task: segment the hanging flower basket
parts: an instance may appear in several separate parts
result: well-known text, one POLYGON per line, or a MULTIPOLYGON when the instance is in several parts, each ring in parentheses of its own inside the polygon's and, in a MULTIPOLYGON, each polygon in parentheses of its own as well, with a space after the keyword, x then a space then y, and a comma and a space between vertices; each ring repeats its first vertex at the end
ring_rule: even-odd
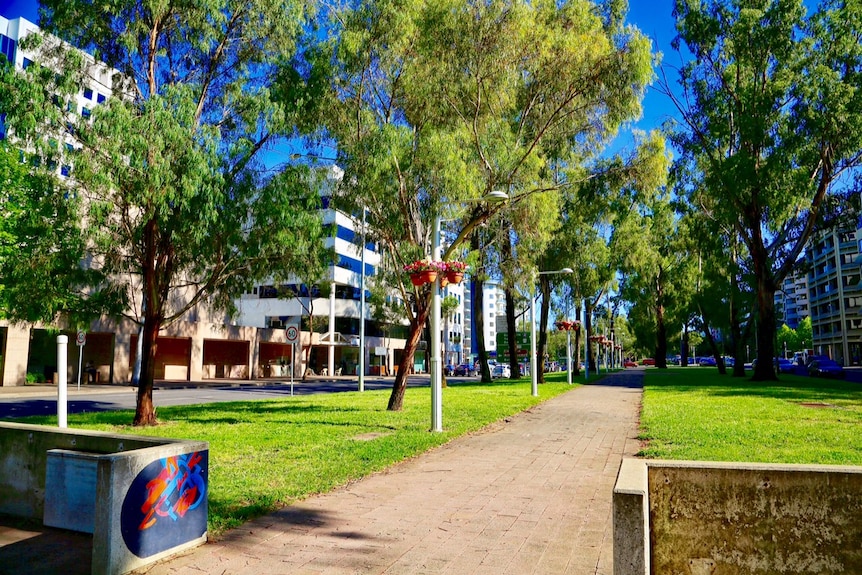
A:
POLYGON ((466 263, 458 261, 450 261, 448 262, 443 262, 447 279, 451 284, 458 284, 462 281, 467 268, 466 263))
POLYGON ((441 271, 445 271, 442 268, 442 262, 431 261, 430 259, 417 260, 404 266, 404 271, 410 275, 411 283, 415 286, 421 286, 425 284, 434 282, 441 271))
POLYGON ((411 283, 415 286, 421 286, 433 282, 437 279, 438 271, 426 270, 424 271, 415 272, 410 274, 411 283))

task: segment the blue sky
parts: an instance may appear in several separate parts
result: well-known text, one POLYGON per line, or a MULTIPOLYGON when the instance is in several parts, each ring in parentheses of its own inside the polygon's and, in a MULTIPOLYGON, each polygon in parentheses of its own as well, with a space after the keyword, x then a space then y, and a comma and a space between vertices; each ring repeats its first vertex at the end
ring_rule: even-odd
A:
POLYGON ((25 18, 33 22, 37 22, 38 16, 38 2, 34 0, 0 0, 0 15, 9 19, 23 16, 25 18))
MULTIPOLYGON (((642 30, 654 43, 654 51, 664 52, 664 61, 672 63, 678 61, 670 49, 670 43, 675 34, 672 13, 672 0, 630 0, 628 21, 642 30)), ((637 126, 645 130, 658 125, 669 115, 674 112, 668 99, 651 88, 644 102, 644 116, 637 126)), ((7 18, 23 17, 34 22, 38 21, 38 0, 0 0, 0 15, 7 18)))

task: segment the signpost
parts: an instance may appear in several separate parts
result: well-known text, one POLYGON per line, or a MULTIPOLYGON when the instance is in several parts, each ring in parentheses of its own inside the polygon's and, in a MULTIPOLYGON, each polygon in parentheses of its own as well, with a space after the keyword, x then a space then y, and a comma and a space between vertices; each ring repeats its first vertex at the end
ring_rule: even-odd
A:
POLYGON ((295 354, 296 344, 299 340, 299 326, 295 324, 291 324, 286 329, 285 333, 287 342, 291 344, 291 362, 289 368, 290 376, 291 396, 294 396, 294 374, 295 354))
POLYGON ((500 332, 496 334, 496 351, 498 363, 509 363, 511 370, 519 369, 519 362, 528 358, 530 343, 530 332, 516 332, 516 352, 518 356, 517 362, 510 361, 509 354, 509 341, 507 332, 500 332))
POLYGON ((82 358, 83 348, 86 343, 86 332, 82 330, 78 330, 76 337, 76 343, 78 347, 79 351, 78 373, 77 376, 77 385, 78 391, 80 391, 81 381, 82 358))

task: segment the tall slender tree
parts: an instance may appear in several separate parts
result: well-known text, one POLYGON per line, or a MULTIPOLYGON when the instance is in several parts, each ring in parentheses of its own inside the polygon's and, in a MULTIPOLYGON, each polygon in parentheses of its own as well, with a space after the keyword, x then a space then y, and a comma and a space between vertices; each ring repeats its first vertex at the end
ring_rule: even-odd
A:
POLYGON ((756 313, 758 361, 754 374, 754 380, 774 380, 775 328, 774 292, 799 258, 815 227, 821 224, 826 201, 843 174, 857 167, 862 159, 862 132, 856 127, 862 123, 862 6, 857 2, 829 0, 820 3, 816 12, 807 17, 803 0, 676 0, 674 5, 678 34, 676 46, 685 45, 694 57, 680 71, 681 96, 664 84, 681 113, 681 125, 673 137, 694 177, 688 187, 695 203, 708 205, 713 216, 734 229, 746 249, 742 254, 751 270, 756 313))
POLYGON ((156 423, 152 394, 159 330, 198 306, 231 311, 233 298, 262 278, 286 279, 293 264, 314 254, 322 236, 322 225, 315 211, 319 204, 313 171, 286 168, 270 171, 260 154, 279 138, 293 134, 309 84, 305 75, 287 73, 305 17, 304 4, 290 0, 254 0, 195 3, 89 0, 43 0, 40 23, 52 36, 33 36, 22 44, 40 55, 23 75, 6 70, 0 79, 0 99, 16 138, 32 148, 44 147, 45 133, 68 139, 72 146, 57 151, 71 166, 76 192, 81 197, 92 267, 100 269, 123 298, 129 319, 142 325, 142 362, 134 424, 145 425, 156 423), (102 82, 98 91, 113 94, 87 118, 69 106, 80 87, 102 82), (55 36, 90 52, 110 69, 55 41, 55 36))
MULTIPOLYGON (((561 162, 574 169, 601 150, 622 123, 639 115, 642 93, 653 72, 649 42, 635 29, 625 26, 620 1, 594 3, 584 0, 530 2, 502 0, 467 2, 453 0, 431 3, 407 0, 396 4, 369 0, 348 3, 336 12, 338 24, 332 41, 335 59, 324 54, 319 63, 334 64, 327 133, 336 141, 348 185, 341 200, 348 205, 369 207, 369 225, 385 243, 396 267, 427 253, 434 216, 454 216, 451 207, 499 189, 513 192, 509 210, 533 197, 571 185, 564 179, 556 179, 550 165, 561 162)), ((402 367, 410 365, 428 309, 429 292, 416 289, 402 367)), ((476 226, 504 209, 475 206, 467 211, 444 257, 452 256, 476 226)), ((407 370, 401 369, 393 387, 388 408, 400 410, 407 370)), ((537 214, 536 224, 556 214, 537 214)), ((535 207, 547 200, 536 199, 535 207)))

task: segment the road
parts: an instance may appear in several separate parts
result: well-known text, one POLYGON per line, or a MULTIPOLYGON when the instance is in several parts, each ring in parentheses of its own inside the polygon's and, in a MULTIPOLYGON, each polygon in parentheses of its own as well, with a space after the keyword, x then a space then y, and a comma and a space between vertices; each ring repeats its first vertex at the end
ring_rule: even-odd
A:
MULTIPOLYGON (((239 383, 207 383, 172 384, 168 387, 157 387, 154 391, 154 403, 158 406, 187 405, 192 404, 274 399, 291 397, 291 386, 288 382, 278 383, 245 382, 239 383)), ((74 413, 134 409, 136 404, 136 392, 131 386, 102 386, 98 391, 88 392, 86 385, 81 392, 70 393, 77 387, 70 384, 67 402, 67 413, 74 413)), ((57 411, 57 394, 55 390, 46 393, 25 395, 17 394, 13 397, 4 397, 0 393, 0 419, 11 419, 35 415, 55 415, 57 411)), ((356 379, 337 380, 317 380, 305 382, 298 381, 293 384, 293 395, 357 391, 356 379)), ((392 389, 393 378, 365 378, 365 390, 392 389)), ((429 386, 428 376, 411 376, 408 380, 408 387, 429 386)), ((474 378, 449 378, 451 382, 468 381, 474 378)))

